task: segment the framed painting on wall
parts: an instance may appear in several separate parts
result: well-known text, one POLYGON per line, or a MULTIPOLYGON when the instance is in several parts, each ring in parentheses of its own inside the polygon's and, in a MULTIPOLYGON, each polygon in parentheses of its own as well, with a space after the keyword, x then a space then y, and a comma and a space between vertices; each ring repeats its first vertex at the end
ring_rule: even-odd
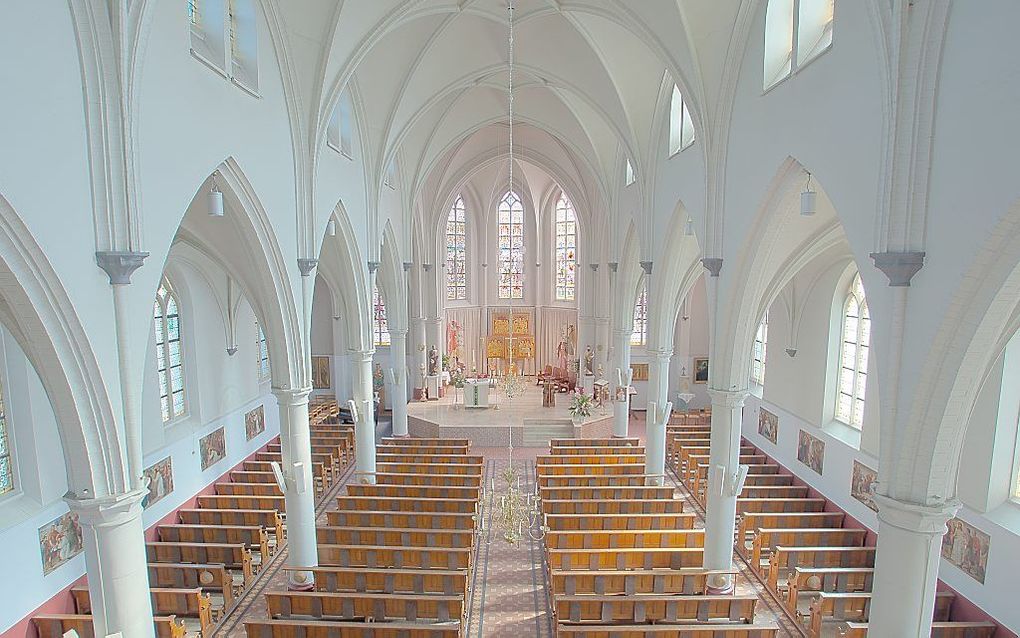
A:
POLYGON ((878 509, 874 501, 874 496, 877 483, 877 471, 876 471, 861 463, 855 459, 853 463, 851 486, 851 496, 865 505, 877 513, 878 509))
POLYGON ((246 413, 245 418, 245 426, 246 440, 250 441, 265 431, 265 423, 264 406, 261 405, 246 413))
POLYGON ((693 383, 698 384, 705 384, 708 382, 709 374, 709 358, 705 357, 697 357, 693 359, 693 383))
POLYGON ((311 357, 312 369, 312 379, 313 389, 331 389, 331 381, 330 357, 323 355, 314 355, 311 357))
POLYGON ((956 517, 947 522, 947 532, 943 537, 941 552, 943 558, 980 583, 984 584, 991 536, 956 517))
POLYGON ((631 363, 631 369, 633 373, 632 381, 649 381, 649 369, 650 367, 648 363, 631 363))
POLYGON ((39 544, 42 560, 43 574, 47 575, 69 561, 83 551, 83 534, 77 514, 68 512, 39 528, 39 544))
POLYGON ((148 481, 148 494, 143 499, 142 503, 144 508, 151 506, 169 494, 173 492, 174 488, 172 464, 172 458, 168 456, 152 465, 144 470, 143 474, 148 481))
POLYGON ((203 471, 207 469, 225 458, 225 432, 223 426, 207 435, 199 440, 199 444, 201 467, 203 471))
POLYGON ((777 445, 778 433, 778 416, 762 407, 759 407, 759 414, 758 432, 772 443, 777 445))
POLYGON ((797 459, 820 475, 823 473, 824 454, 825 444, 823 440, 817 438, 802 429, 799 434, 797 459))

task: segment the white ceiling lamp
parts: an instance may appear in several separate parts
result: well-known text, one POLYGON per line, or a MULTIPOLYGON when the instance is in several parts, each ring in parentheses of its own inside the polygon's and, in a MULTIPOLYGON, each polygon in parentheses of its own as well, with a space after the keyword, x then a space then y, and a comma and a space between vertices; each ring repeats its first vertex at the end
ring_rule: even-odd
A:
POLYGON ((807 181, 805 189, 801 194, 801 215, 807 217, 814 216, 817 211, 817 193, 812 189, 811 182, 811 173, 807 171, 807 181))
POLYGON ((326 230, 327 235, 331 237, 336 237, 336 223, 334 218, 330 218, 327 223, 326 230))
POLYGON ((219 190, 216 179, 218 173, 214 172, 212 176, 212 185, 208 195, 209 216, 214 217, 224 217, 224 204, 223 193, 219 190))

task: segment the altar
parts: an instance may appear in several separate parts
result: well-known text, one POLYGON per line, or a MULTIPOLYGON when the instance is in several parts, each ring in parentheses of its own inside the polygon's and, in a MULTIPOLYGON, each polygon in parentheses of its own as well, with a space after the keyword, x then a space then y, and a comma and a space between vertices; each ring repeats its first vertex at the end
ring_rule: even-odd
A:
POLYGON ((464 382, 464 408, 486 408, 490 407, 488 398, 488 394, 490 385, 488 379, 466 379, 464 382))

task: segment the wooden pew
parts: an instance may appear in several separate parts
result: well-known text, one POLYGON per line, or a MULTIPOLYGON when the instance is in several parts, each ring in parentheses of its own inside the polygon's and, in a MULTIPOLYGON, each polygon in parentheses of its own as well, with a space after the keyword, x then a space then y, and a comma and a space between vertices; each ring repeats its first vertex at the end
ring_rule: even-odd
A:
POLYGON ((467 500, 477 500, 480 496, 480 487, 435 486, 431 485, 417 486, 386 485, 374 484, 360 484, 351 483, 345 486, 347 496, 384 497, 467 500))
POLYGON ((273 531, 279 545, 285 537, 283 520, 278 511, 274 510, 207 509, 183 509, 178 511, 181 522, 187 525, 200 525, 217 526, 224 525, 261 526, 273 531))
POLYGON ((551 570, 550 577, 551 591, 553 595, 578 595, 583 594, 616 595, 649 594, 699 595, 708 593, 710 577, 724 575, 730 577, 731 582, 735 583, 739 573, 735 570, 705 570, 701 568, 685 568, 673 570, 644 569, 624 570, 551 570))
POLYGON ((694 513, 642 514, 627 513, 623 514, 580 515, 576 514, 545 514, 545 522, 551 531, 587 530, 660 530, 692 529, 698 518, 694 513))
POLYGON ((231 609, 234 603, 236 591, 232 577, 223 564, 150 563, 147 567, 150 586, 164 588, 199 588, 207 592, 218 592, 224 599, 223 611, 231 609))
MULTIPOLYGON (((746 482, 739 496, 742 498, 803 498, 808 497, 810 489, 808 486, 796 485, 747 485, 746 482)), ((786 475, 761 475, 769 477, 782 477, 786 475)))
MULTIPOLYGON (((705 489, 707 485, 707 478, 708 464, 706 459, 706 463, 698 463, 696 467, 688 470, 687 475, 681 477, 694 497, 699 500, 703 500, 705 489)), ((773 463, 760 463, 750 464, 742 462, 740 463, 748 466, 748 475, 771 474, 782 474, 780 465, 773 463)))
POLYGON ((360 545, 329 545, 319 544, 318 549, 319 564, 326 566, 349 567, 386 567, 409 568, 467 569, 470 567, 472 547, 459 548, 399 547, 360 545))
POLYGON ((775 638, 780 635, 778 626, 771 624, 737 624, 733 623, 721 624, 710 623, 681 625, 630 624, 594 625, 560 623, 557 628, 559 636, 582 636, 586 638, 650 638, 654 637, 673 638, 775 638))
POLYGON ((688 530, 609 530, 549 531, 545 538, 546 549, 584 549, 704 547, 704 530, 687 529, 688 530))
POLYGON ((624 438, 607 438, 585 439, 554 439, 550 441, 550 449, 576 447, 587 447, 592 446, 622 448, 641 446, 639 438, 635 437, 626 437, 624 438))
POLYGON ((696 595, 686 596, 643 594, 620 596, 592 595, 564 595, 556 597, 554 612, 561 626, 567 623, 605 624, 610 623, 646 623, 667 624, 720 621, 753 623, 756 605, 758 600, 757 595, 696 595))
POLYGON ((551 453, 558 455, 582 455, 622 453, 629 454, 642 455, 646 454, 646 447, 642 445, 628 446, 621 450, 619 446, 610 446, 588 445, 586 446, 557 447, 551 453))
POLYGON ((215 484, 215 490, 217 495, 269 496, 283 496, 283 492, 276 483, 249 483, 221 482, 215 484))
POLYGON ((255 571, 250 550, 243 544, 195 543, 177 543, 162 542, 158 543, 146 543, 146 551, 148 562, 153 563, 188 563, 205 565, 210 564, 222 564, 229 568, 238 569, 242 571, 244 587, 250 585, 254 578, 255 571))
MULTIPOLYGON (((320 492, 323 491, 333 484, 335 477, 331 471, 321 462, 312 462, 312 468, 313 478, 320 492)), ((282 464, 281 459, 279 455, 268 455, 275 458, 268 460, 253 460, 245 461, 242 465, 242 471, 268 472, 272 473, 272 460, 282 464)), ((258 454, 254 457, 262 456, 262 454, 258 454)))
POLYGON ((778 592, 778 581, 780 577, 787 579, 795 567, 874 567, 874 563, 876 548, 852 547, 848 548, 838 547, 794 547, 776 546, 773 550, 769 560, 769 566, 767 582, 773 590, 778 592))
POLYGON ((468 446, 449 446, 451 445, 422 446, 402 445, 393 444, 389 445, 382 445, 377 448, 380 454, 419 455, 466 455, 468 452, 468 446))
POLYGON ((778 513, 801 512, 822 512, 827 504, 827 500, 823 498, 737 498, 737 513, 741 515, 748 513, 778 513))
POLYGON ((199 509, 229 509, 252 510, 276 510, 281 513, 285 513, 285 498, 281 496, 252 496, 230 495, 200 495, 196 498, 199 509))
POLYGON ((541 455, 536 458, 536 465, 540 466, 551 465, 598 465, 634 464, 643 465, 645 461, 645 454, 616 453, 610 452, 602 454, 559 454, 541 455))
POLYGON ((631 500, 674 499, 676 492, 672 486, 597 486, 595 487, 552 487, 540 488, 540 494, 543 500, 631 500))
POLYGON ((413 498, 412 498, 383 497, 338 496, 338 510, 384 511, 426 512, 475 513, 478 503, 476 499, 413 498))
POLYGON ((425 528, 398 528, 319 526, 316 530, 317 543, 332 545, 362 545, 441 548, 452 547, 472 547, 474 543, 474 530, 440 530, 425 528))
MULTIPOLYGON (((313 453, 312 457, 313 473, 320 481, 325 480, 332 484, 339 476, 340 470, 339 466, 334 462, 332 455, 326 454, 317 454, 313 453)), ((264 452, 259 452, 254 455, 251 462, 274 462, 282 464, 282 453, 279 451, 268 451, 264 452)))
POLYGON ((241 526, 172 524, 174 525, 160 525, 157 530, 161 542, 182 543, 244 544, 250 549, 254 549, 259 551, 264 562, 271 556, 268 537, 265 528, 258 526, 241 526))
POLYGON ((618 475, 607 474, 601 475, 579 475, 538 475, 538 482, 541 487, 620 486, 640 486, 645 485, 650 481, 661 477, 653 475, 636 474, 618 475))
POLYGON ((430 595, 385 593, 333 592, 267 592, 265 596, 269 618, 286 618, 297 616, 322 620, 353 620, 377 623, 400 621, 420 622, 426 620, 444 623, 454 620, 462 620, 464 613, 464 600, 456 595, 430 595))
POLYGON ((873 584, 874 568, 816 568, 796 567, 793 574, 787 579, 787 606, 793 613, 797 614, 800 593, 827 592, 871 592, 873 584))
POLYGON ((389 593, 467 595, 468 575, 467 570, 456 570, 408 568, 363 568, 318 566, 314 568, 306 569, 283 567, 289 571, 311 571, 314 576, 316 591, 343 592, 389 593))
POLYGON ((843 525, 845 514, 841 512, 796 512, 790 513, 750 512, 745 511, 741 516, 738 526, 738 539, 745 540, 758 528, 837 528, 843 525))
POLYGON ((613 570, 636 569, 674 569, 700 567, 703 561, 703 548, 622 548, 600 549, 549 549, 547 553, 550 569, 609 569, 613 570))
POLYGON ((460 633, 460 623, 454 621, 444 624, 429 624, 409 622, 372 623, 302 620, 261 620, 244 622, 247 638, 365 638, 367 633, 375 638, 458 638, 460 633))
POLYGON ((427 438, 391 437, 382 437, 382 445, 413 446, 439 446, 443 445, 447 446, 470 447, 471 443, 468 439, 427 438))
MULTIPOLYGON (((843 621, 868 622, 872 597, 870 592, 835 593, 821 592, 812 597, 809 609, 808 634, 809 638, 821 638, 823 622, 828 620, 843 621)), ((945 622, 949 620, 951 608, 955 595, 950 592, 937 592, 935 600, 933 618, 935 622, 945 622)))
POLYGON ((358 527, 404 528, 423 528, 441 530, 473 530, 475 525, 475 519, 474 514, 464 513, 432 513, 410 512, 376 511, 327 511, 327 522, 328 526, 341 527, 345 526, 358 527))
POLYGON ((386 447, 380 447, 377 456, 377 463, 422 463, 443 465, 448 464, 482 466, 484 462, 483 456, 473 456, 457 454, 433 454, 411 453, 390 453, 386 447))
POLYGON ((376 473, 375 478, 377 484, 392 485, 430 486, 435 485, 465 487, 481 487, 482 481, 482 474, 472 475, 460 475, 456 474, 444 475, 425 473, 376 473))
POLYGON ((653 500, 599 500, 577 501, 570 500, 562 501, 542 501, 543 511, 548 514, 570 514, 574 515, 583 514, 652 514, 681 513, 683 509, 683 500, 669 500, 655 499, 653 500))
POLYGON ((862 547, 869 531, 862 529, 849 529, 843 528, 791 529, 759 528, 754 534, 749 560, 750 565, 764 575, 768 568, 763 569, 762 560, 768 560, 773 548, 780 545, 791 547, 798 546, 823 547, 862 547))
MULTIPOLYGON (((204 594, 200 588, 187 589, 153 588, 150 590, 153 611, 154 615, 164 617, 172 616, 197 618, 203 635, 207 635, 213 624, 213 618, 210 598, 208 594, 204 594)), ((92 611, 89 590, 84 586, 72 587, 70 592, 75 603, 76 612, 80 615, 92 615, 92 611)))
POLYGON ((641 463, 609 464, 537 464, 536 471, 539 476, 569 476, 574 475, 585 476, 608 475, 634 475, 645 474, 645 463, 641 463))
POLYGON ((442 476, 449 475, 464 475, 479 476, 484 472, 481 464, 459 463, 444 463, 434 464, 422 462, 404 463, 393 463, 377 462, 376 470, 378 474, 421 474, 442 476))
MULTIPOLYGON (((931 638, 992 638, 999 627, 995 623, 987 622, 967 622, 951 621, 949 622, 933 622, 932 627, 931 638)), ((838 629, 840 636, 848 638, 863 638, 867 636, 868 623, 846 622, 841 624, 838 629)))
MULTIPOLYGON (((82 638, 97 638, 93 626, 93 620, 91 615, 70 614, 41 614, 33 617, 32 622, 38 633, 39 638, 61 638, 67 632, 74 630, 82 638)), ((184 638, 186 631, 184 625, 173 616, 157 616, 153 618, 157 638, 184 638)))

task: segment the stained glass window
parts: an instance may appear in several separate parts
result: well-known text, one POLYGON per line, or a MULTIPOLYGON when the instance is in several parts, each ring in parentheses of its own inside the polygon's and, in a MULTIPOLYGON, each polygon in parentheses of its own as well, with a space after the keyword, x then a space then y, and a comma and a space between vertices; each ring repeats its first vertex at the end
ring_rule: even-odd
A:
POLYGON ((648 333, 647 294, 647 285, 643 283, 641 291, 637 299, 634 310, 633 329, 631 340, 631 345, 642 346, 646 345, 648 333))
POLYGON ((753 351, 751 377, 754 382, 760 385, 764 385, 765 366, 767 347, 768 319, 768 312, 766 312, 761 321, 758 327, 753 346, 753 351))
POLYGON ((561 194, 556 207, 556 299, 560 301, 573 301, 575 297, 576 257, 577 240, 576 225, 576 217, 572 204, 566 196, 561 194))
POLYGON ((447 300, 467 300, 466 263, 466 230, 465 207, 462 197, 458 198, 449 213, 446 230, 447 252, 446 270, 447 284, 447 300))
POLYGON ((153 311, 157 362, 160 389, 162 418, 165 423, 183 415, 185 411, 185 405, 180 322, 178 302, 168 282, 164 277, 158 289, 153 311))
POLYGON ((12 492, 15 486, 11 442, 9 437, 7 415, 4 401, 2 388, 0 388, 0 495, 6 494, 12 492))
POLYGON ((231 61, 238 65, 241 58, 238 43, 238 26, 236 6, 235 7, 236 0, 227 0, 227 14, 229 34, 229 48, 231 56, 231 61))
POLYGON ((837 399, 835 414, 836 419, 855 427, 861 427, 863 422, 870 339, 870 317, 862 282, 857 273, 848 292, 844 306, 842 329, 842 338, 837 399))
POLYGON ((501 299, 523 299, 524 259, 524 210, 520 199, 512 192, 508 192, 500 202, 498 210, 499 233, 498 238, 499 246, 498 296, 501 299))
POLYGON ((385 304, 382 296, 377 286, 373 290, 373 298, 374 340, 376 346, 390 346, 390 335, 388 329, 385 304))
POLYGON ((187 8, 189 20, 192 26, 199 26, 199 0, 188 0, 187 4, 187 8))
POLYGON ((258 321, 256 319, 255 324, 257 335, 258 374, 260 380, 267 379, 270 375, 270 369, 268 347, 266 336, 258 321))

